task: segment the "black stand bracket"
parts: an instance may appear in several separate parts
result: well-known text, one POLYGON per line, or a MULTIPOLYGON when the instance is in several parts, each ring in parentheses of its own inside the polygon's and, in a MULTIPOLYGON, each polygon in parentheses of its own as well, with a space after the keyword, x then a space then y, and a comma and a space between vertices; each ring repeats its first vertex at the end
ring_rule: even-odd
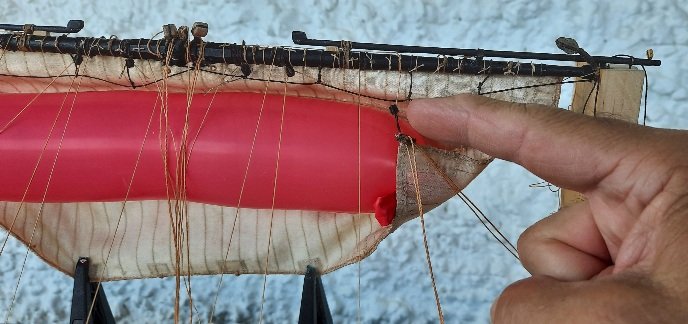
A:
POLYGON ((89 277, 89 259, 85 257, 80 257, 76 264, 74 278, 74 283, 70 321, 71 324, 116 324, 107 300, 103 286, 98 287, 98 282, 90 282, 89 277), (89 310, 93 303, 93 309, 89 317, 89 310))
POLYGON ((320 275, 315 267, 308 266, 305 274, 299 319, 299 324, 331 324, 333 323, 320 275))

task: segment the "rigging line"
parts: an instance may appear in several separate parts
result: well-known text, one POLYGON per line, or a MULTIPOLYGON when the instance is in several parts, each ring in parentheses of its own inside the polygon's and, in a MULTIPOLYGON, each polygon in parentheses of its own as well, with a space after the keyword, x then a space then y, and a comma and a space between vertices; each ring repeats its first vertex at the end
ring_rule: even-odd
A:
MULTIPOLYGON (((318 85, 352 95, 359 95, 363 98, 367 98, 387 102, 396 102, 394 103, 410 101, 407 99, 388 99, 364 94, 360 94, 353 91, 341 88, 321 82, 306 82, 284 81, 288 84, 293 85, 316 86, 318 85)), ((255 78, 220 72, 200 68, 201 72, 212 74, 232 77, 236 78, 222 83, 229 83, 243 79, 257 81, 270 82, 270 79, 255 78)), ((130 85, 117 83, 103 78, 80 74, 79 76, 104 82, 113 85, 129 89, 134 88, 130 85)), ((30 76, 18 75, 0 74, 0 76, 23 78, 33 78, 37 79, 46 78, 74 77, 78 75, 68 74, 52 77, 30 76)), ((164 80, 161 78, 140 85, 136 85, 136 88, 143 88, 157 83, 164 80)), ((173 73, 166 76, 169 78, 193 71, 189 67, 189 69, 173 73)))
MULTIPOLYGON (((7 37, 7 41, 6 44, 2 47, 2 51, 5 52, 9 51, 6 49, 8 48, 10 43, 12 39, 10 36, 8 39, 7 37)), ((0 58, 0 59, 4 56, 4 52, 2 57, 1 55, 0 58)))
MULTIPOLYGON (((230 254, 233 237, 240 214, 240 210, 249 170, 252 160, 259 128, 261 123, 270 81, 266 82, 259 111, 252 139, 248 158, 242 179, 238 200, 228 244, 221 267, 220 277, 217 289, 211 309, 208 324, 210 324, 214 315, 216 305, 223 282, 224 272, 224 267, 230 254)), ((274 66, 272 64, 268 71, 268 77, 272 77, 272 70, 274 66)), ((273 64, 275 59, 273 55, 273 64)))
POLYGON ((397 104, 398 106, 399 100, 398 99, 400 94, 401 86, 402 74, 401 55, 400 53, 394 53, 397 55, 398 59, 398 71, 399 73, 397 91, 394 102, 396 106, 397 104))
MULTIPOLYGON (((270 251, 272 240, 272 234, 274 214, 277 186, 280 156, 283 137, 284 120, 287 94, 287 85, 285 81, 284 86, 284 94, 282 102, 279 135, 276 160, 272 199, 270 220, 268 238, 268 244, 265 262, 265 269, 261 297, 261 303, 259 319, 259 324, 263 322, 263 315, 265 299, 265 294, 267 282, 267 276, 268 272, 270 251)), ((286 82, 286 75, 285 80, 286 82)))
MULTIPOLYGON (((77 84, 72 102, 67 114, 64 128, 57 146, 56 151, 43 194, 38 214, 34 222, 31 235, 28 243, 27 248, 19 275, 12 297, 11 302, 8 308, 5 322, 9 322, 9 318, 11 317, 14 304, 16 300, 16 297, 26 264, 31 246, 36 232, 37 226, 43 213, 48 192, 57 162, 67 130, 75 105, 76 99, 81 83, 82 78, 79 78, 79 82, 77 84)), ((63 106, 69 94, 69 91, 61 104, 63 106)), ((74 80, 72 80, 73 85, 74 80)))
MULTIPOLYGON (((649 80, 648 76, 647 71, 644 65, 640 65, 643 71, 644 75, 644 80, 645 86, 644 97, 643 120, 643 124, 641 125, 645 126, 646 125, 647 117, 647 102, 649 87, 649 80)), ((629 58, 631 59, 631 63, 637 58, 633 56, 625 54, 620 54, 618 55, 614 55, 614 57, 624 57, 629 58)), ((630 70, 634 64, 632 64, 628 66, 630 70)))
POLYGON ((177 205, 172 203, 172 197, 177 197, 176 187, 170 188, 171 184, 175 185, 176 181, 172 181, 172 175, 169 171, 170 163, 168 160, 168 137, 171 137, 173 149, 176 145, 173 132, 170 127, 169 114, 169 91, 167 83, 170 71, 170 61, 172 57, 172 43, 167 45, 164 63, 162 68, 163 74, 162 82, 163 102, 160 120, 160 137, 161 151, 165 176, 165 182, 168 212, 170 223, 170 227, 174 250, 175 276, 174 323, 179 323, 179 307, 181 282, 181 277, 179 265, 180 253, 179 242, 178 238, 180 234, 179 232, 177 214, 177 205))
POLYGON ((647 117, 647 108, 648 100, 649 84, 649 80, 646 68, 644 68, 646 67, 641 65, 641 67, 644 73, 645 86, 644 97, 643 119, 643 124, 641 125, 645 126, 646 125, 647 117))
POLYGON ((534 183, 529 185, 529 188, 545 188, 549 190, 550 192, 554 193, 558 193, 560 189, 560 188, 557 187, 546 181, 539 181, 541 182, 534 183), (556 188, 557 189, 552 189, 552 188, 556 188))
MULTIPOLYGON (((124 88, 130 89, 141 88, 149 86, 162 81, 162 78, 147 82, 139 85, 123 84, 108 80, 104 78, 82 74, 77 75, 75 74, 65 74, 54 77, 55 76, 42 76, 22 75, 4 74, 0 74, 0 76, 12 77, 32 79, 42 79, 55 78, 72 77, 81 76, 87 79, 97 80, 105 83, 124 88)), ((186 68, 184 70, 169 74, 168 77, 172 77, 186 73, 191 71, 191 68, 186 68)), ((211 72, 206 70, 201 70, 205 72, 211 72)))
POLYGON ((534 88, 541 87, 557 85, 570 84, 584 82, 596 82, 593 80, 586 79, 593 75, 597 72, 591 72, 581 76, 574 80, 565 81, 568 77, 563 78, 562 81, 553 82, 522 86, 508 88, 496 90, 486 92, 482 92, 482 86, 490 75, 487 76, 479 85, 478 90, 478 94, 483 95, 499 93, 517 90, 534 88))
POLYGON ((424 156, 439 175, 442 176, 445 181, 456 194, 469 208, 482 224, 495 239, 511 254, 518 260, 519 260, 517 249, 515 247, 501 232, 491 221, 466 195, 462 193, 458 186, 454 182, 439 166, 435 160, 427 154, 423 148, 419 146, 419 150, 424 156), (492 229, 489 229, 491 225, 492 229))
MULTIPOLYGON (((190 303, 192 299, 191 292, 191 269, 190 256, 191 258, 190 249, 190 221, 188 211, 188 201, 186 198, 186 188, 184 192, 185 195, 186 213, 187 242, 187 267, 189 286, 189 295, 190 303)), ((204 49, 205 51, 205 43, 201 43, 200 50, 201 55, 199 57, 194 67, 194 71, 193 75, 194 79, 191 95, 191 99, 189 101, 189 109, 190 109, 191 104, 200 73, 200 68, 202 64, 204 49)), ((215 94, 214 94, 211 100, 197 132, 197 137, 200 132, 203 124, 211 107, 215 94)), ((185 143, 187 152, 185 164, 186 164, 185 170, 188 169, 189 161, 192 147, 185 143)), ((192 311, 194 311, 200 316, 198 309, 196 308, 194 304, 190 304, 192 311)), ((184 179, 185 183, 184 189, 186 187, 186 171, 185 173, 184 179)), ((192 318, 190 318, 190 323, 192 322, 192 318)), ((188 141, 184 140, 187 144, 188 141)), ((189 126, 187 123, 187 129, 189 126)), ((196 138, 194 137, 194 143, 196 138)))
MULTIPOLYGON (((12 38, 8 38, 6 44, 0 50, 2 50, 2 54, 0 56, 0 61, 1 61, 5 58, 5 54, 9 51, 7 49, 10 43, 11 39, 12 38)), ((7 62, 6 63, 7 65, 7 62)))
POLYGON ((593 115, 596 119, 597 115, 598 98, 599 96, 600 86, 598 82, 598 85, 596 89, 595 88, 595 93, 593 109, 593 115))
MULTIPOLYGON (((361 128, 361 99, 360 95, 361 91, 361 74, 362 64, 360 64, 361 54, 359 51, 358 89, 357 106, 357 139, 358 143, 357 148, 357 197, 358 211, 357 215, 353 218, 354 222, 354 229, 356 233, 357 242, 360 242, 360 228, 357 228, 357 224, 356 220, 360 219, 362 211, 361 204, 361 176, 362 178, 361 169, 361 147, 362 143, 361 128)), ((361 265, 363 260, 362 259, 357 262, 357 323, 361 324, 361 265)))
MULTIPOLYGON (((129 184, 115 228, 112 240, 109 247, 101 273, 106 273, 110 255, 111 253, 124 212, 126 206, 133 182, 145 145, 152 123, 155 113, 158 100, 160 100, 160 104, 161 124, 162 122, 162 117, 166 98, 163 94, 163 90, 156 81, 154 83, 158 89, 158 95, 152 109, 145 134, 132 172, 132 176, 130 179, 129 184)), ((90 320, 90 317, 93 311, 95 303, 95 298, 89 308, 87 319, 87 324, 90 320)), ((97 285, 94 294, 97 294, 100 289, 101 282, 99 281, 97 285)), ((162 132, 160 132, 160 136, 162 136, 162 132)), ((162 130, 162 123, 160 127, 162 130)))
POLYGON ((596 78, 593 83, 593 85, 590 90, 583 105, 583 109, 581 113, 585 115, 585 111, 587 108, 588 103, 592 95, 592 94, 599 85, 599 80, 596 78))
MULTIPOLYGON (((388 99, 380 97, 369 95, 357 93, 353 91, 341 88, 325 83, 321 81, 310 82, 283 81, 290 85, 314 86, 318 86, 318 85, 348 94, 355 95, 365 98, 388 102, 403 102, 410 101, 407 99, 388 99)), ((219 75, 233 77, 237 78, 226 83, 237 81, 243 79, 255 81, 269 82, 272 80, 267 79, 252 77, 245 77, 242 75, 237 75, 226 73, 213 71, 205 69, 200 69, 204 72, 219 75)))
POLYGON ((189 146, 188 152, 187 163, 189 163, 193 149, 202 129, 205 125, 206 121, 215 99, 219 89, 219 87, 214 87, 211 97, 210 101, 202 118, 195 135, 191 142, 189 146))
POLYGON ((186 179, 189 155, 188 148, 188 141, 190 112, 201 63, 204 46, 201 44, 201 53, 195 65, 193 72, 188 75, 189 79, 187 83, 186 93, 187 99, 184 124, 180 141, 180 149, 177 158, 177 175, 178 193, 176 203, 178 214, 180 239, 180 256, 181 266, 184 266, 184 259, 186 259, 186 270, 187 274, 183 279, 189 300, 190 317, 189 320, 193 324, 193 314, 195 309, 191 292, 191 284, 190 243, 189 239, 190 233, 190 226, 188 214, 188 206, 186 190, 186 179), (184 258, 183 249, 186 245, 186 258, 184 258))
MULTIPOLYGON (((8 49, 11 39, 12 38, 8 38, 7 41, 7 43, 3 46, 2 50, 2 54, 0 56, 0 61, 2 61, 5 57, 6 53, 8 52, 7 47, 8 49)), ((7 68, 8 66, 8 64, 6 60, 5 59, 5 64, 7 68)), ((0 135, 2 132, 4 131, 0 131, 0 135)), ((71 66, 71 63, 70 64, 71 66)), ((63 72, 64 74, 64 71, 63 72)))
MULTIPOLYGON (((45 141, 33 170, 30 177, 21 199, 19 207, 14 217, 13 218, 7 233, 0 248, 0 256, 3 252, 10 235, 14 228, 17 219, 25 203, 25 200, 31 185, 33 181, 48 145, 52 136, 52 134, 55 128, 64 106, 64 101, 63 103, 59 108, 56 116, 51 126, 47 137, 45 141)), ((75 79, 72 79, 69 89, 71 90, 75 79)), ((66 94, 63 100, 65 100, 66 100, 67 96, 66 94)))
POLYGON ((481 95, 493 94, 511 91, 518 90, 535 88, 542 87, 558 85, 577 83, 584 82, 594 82, 586 79, 582 79, 580 80, 560 81, 556 82, 544 83, 525 86, 514 87, 510 88, 496 90, 485 92, 480 92, 481 95))
MULTIPOLYGON (((288 84, 301 85, 319 85, 353 95, 361 95, 361 97, 388 102, 395 102, 395 103, 408 101, 410 99, 389 99, 377 97, 370 95, 358 94, 352 91, 321 82, 301 82, 287 81, 288 84)), ((162 78, 145 83, 140 85, 122 84, 98 77, 86 75, 83 75, 84 77, 104 82, 113 85, 129 89, 134 88, 146 87, 152 84, 162 81, 162 78)), ((200 68, 202 72, 211 74, 236 77, 234 80, 223 83, 228 83, 242 79, 261 81, 269 81, 269 80, 258 78, 245 77, 242 75, 237 75, 214 71, 200 68)), ((570 83, 583 82, 589 82, 591 81, 571 81, 545 84, 504 89, 481 93, 482 94, 489 94, 509 91, 532 87, 545 86, 570 83)), ((34 76, 16 75, 0 74, 0 76, 4 76, 26 78, 50 78, 48 77, 34 76)), ((169 74, 168 77, 172 77, 193 71, 195 69, 189 68, 188 69, 169 74)), ((76 75, 62 75, 58 77, 67 77, 74 76, 76 75)), ((580 77, 583 78, 590 75, 590 73, 580 77)))
MULTIPOLYGON (((28 108, 32 105, 34 101, 46 91, 50 88, 50 87, 57 79, 59 77, 65 73, 74 63, 72 62, 66 66, 64 70, 57 76, 52 78, 52 79, 40 92, 30 99, 30 101, 11 119, 6 123, 2 129, 0 129, 0 134, 7 130, 12 123, 28 108)), ((72 84, 74 82, 72 79, 72 84)))
MULTIPOLYGON (((102 277, 106 273, 109 260, 114 244, 125 210, 126 205, 128 202, 136 173, 140 163, 151 127, 155 115, 158 99, 156 101, 151 112, 144 137, 140 146, 131 176, 129 182, 115 227, 110 245, 103 264, 100 277, 102 277)), ((95 304, 96 299, 94 298, 89 308, 86 323, 89 323, 95 304)), ((97 296, 101 286, 102 282, 98 281, 93 295, 97 296)))
POLYGON ((444 324, 444 318, 441 306, 439 294, 437 288, 436 282, 432 265, 427 237, 422 200, 420 189, 418 173, 414 140, 407 136, 409 144, 403 144, 405 147, 411 168, 411 172, 414 184, 414 187, 416 195, 416 204, 418 209, 422 232, 424 249, 431 280, 435 300, 440 323, 444 324))
MULTIPOLYGON (((305 82, 285 81, 291 85, 316 86, 321 86, 345 93, 371 99, 398 104, 400 102, 406 102, 410 99, 390 99, 359 93, 322 82, 305 82)), ((481 92, 482 95, 506 92, 516 90, 540 87, 583 82, 594 82, 587 80, 576 80, 556 82, 517 87, 503 89, 486 92, 481 92)), ((226 84, 244 79, 248 80, 257 81, 270 82, 270 79, 266 79, 250 77, 245 77, 241 75, 219 72, 201 68, 200 71, 211 74, 233 77, 236 79, 222 82, 221 84, 226 84)), ((83 77, 100 81, 125 88, 132 89, 132 85, 121 84, 101 78, 87 75, 78 75, 83 77)), ((139 85, 135 86, 138 88, 146 87, 161 81, 162 78, 139 85)), ((190 69, 169 74, 168 78, 177 76, 186 73, 194 71, 190 69)), ((37 76, 24 76, 0 74, 2 76, 25 78, 48 78, 37 76)), ((60 77, 72 77, 77 75, 61 75, 60 77)), ((583 78, 587 76, 587 75, 581 77, 583 78)))
POLYGON ((483 212, 462 192, 458 192, 456 195, 464 202, 488 231, 502 246, 506 248, 508 252, 518 260, 519 260, 517 249, 513 245, 499 230, 483 212), (499 234, 495 236, 495 230, 499 234))

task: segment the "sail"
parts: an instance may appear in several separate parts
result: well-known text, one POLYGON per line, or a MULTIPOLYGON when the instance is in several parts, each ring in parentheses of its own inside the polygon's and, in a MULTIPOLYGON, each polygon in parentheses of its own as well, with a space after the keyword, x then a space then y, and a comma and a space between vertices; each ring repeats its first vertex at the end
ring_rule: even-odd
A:
POLYGON ((498 74, 489 76, 433 71, 398 71, 392 66, 386 70, 349 69, 326 67, 217 63, 194 66, 173 66, 159 60, 131 59, 97 55, 85 56, 78 63, 68 54, 13 51, 0 51, 0 130, 0 166, 0 183, 6 184, 0 191, 0 224, 56 269, 71 275, 78 256, 91 257, 91 277, 99 281, 192 274, 303 273, 310 264, 324 274, 367 257, 383 239, 405 222, 418 216, 418 198, 427 212, 457 193, 437 171, 438 166, 461 190, 489 164, 490 156, 470 148, 444 150, 432 147, 405 122, 404 101, 480 92, 496 98, 517 102, 557 105, 561 77, 498 74), (395 137, 399 130, 417 140, 417 151, 395 137), (390 104, 401 108, 396 116, 389 113, 390 104))

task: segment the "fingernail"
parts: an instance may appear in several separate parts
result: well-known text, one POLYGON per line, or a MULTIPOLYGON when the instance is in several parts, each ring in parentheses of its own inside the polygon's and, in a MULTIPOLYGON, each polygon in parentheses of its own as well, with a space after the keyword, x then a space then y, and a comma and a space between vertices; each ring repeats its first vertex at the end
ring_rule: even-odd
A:
POLYGON ((465 117, 466 113, 463 108, 460 101, 456 98, 436 98, 416 99, 409 103, 408 109, 409 113, 408 114, 410 119, 416 117, 426 118, 430 116, 439 116, 443 121, 447 116, 445 115, 449 114, 456 117, 465 117))
POLYGON ((432 109, 434 105, 433 103, 433 99, 429 99, 428 98, 424 99, 415 99, 408 104, 408 107, 410 111, 417 110, 421 110, 432 109))

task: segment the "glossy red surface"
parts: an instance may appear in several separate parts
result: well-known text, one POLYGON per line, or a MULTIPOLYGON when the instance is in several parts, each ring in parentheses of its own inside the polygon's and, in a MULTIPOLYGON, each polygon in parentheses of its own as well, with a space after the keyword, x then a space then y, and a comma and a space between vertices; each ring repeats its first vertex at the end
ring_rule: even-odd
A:
MULTIPOLYGON (((359 108, 355 105, 312 99, 248 93, 219 93, 194 95, 188 115, 189 122, 187 144, 191 151, 186 174, 186 198, 191 201, 227 206, 271 208, 276 176, 275 208, 284 209, 358 212, 359 146, 359 108), (241 202, 239 197, 261 106, 263 110, 241 202), (281 116, 284 107, 281 147, 278 151, 281 116), (200 127, 207 110, 207 117, 200 127)), ((142 144, 145 139, 128 200, 166 199, 176 180, 177 160, 186 113, 186 94, 169 94, 167 119, 160 112, 160 100, 157 93, 140 91, 80 93, 75 99, 73 94, 42 94, 0 135, 0 201, 21 201, 26 190, 25 202, 44 202, 117 201, 125 199, 142 144), (62 105, 62 109, 51 135, 49 131, 62 105), (164 169, 171 173, 167 187, 164 169), (164 161, 163 148, 167 149, 167 166, 164 161), (146 130, 152 113, 153 119, 147 135, 146 130), (160 134, 169 124, 167 136, 160 134)), ((361 212, 374 212, 377 198, 394 196, 397 149, 395 122, 390 114, 361 106, 360 125, 360 160, 361 212)), ((4 126, 32 100, 35 94, 1 94, 0 99, 0 127, 4 126)))

